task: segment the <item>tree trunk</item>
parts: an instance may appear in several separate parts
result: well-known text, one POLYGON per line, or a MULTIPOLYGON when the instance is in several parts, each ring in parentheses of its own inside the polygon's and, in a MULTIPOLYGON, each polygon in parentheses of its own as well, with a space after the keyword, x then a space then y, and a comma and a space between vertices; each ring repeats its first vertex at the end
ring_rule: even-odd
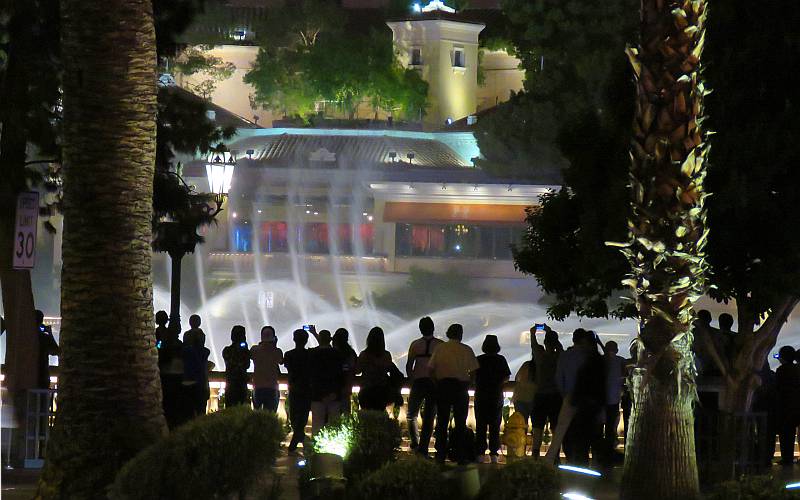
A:
POLYGON ((631 274, 624 282, 633 289, 640 322, 635 371, 631 381, 633 401, 632 424, 629 430, 621 492, 622 500, 694 499, 699 496, 692 406, 696 393, 692 346, 693 306, 706 291, 704 249, 708 233, 705 227, 704 190, 706 145, 704 132, 700 128, 705 91, 701 78, 700 65, 707 13, 705 0, 641 0, 641 46, 627 50, 635 74, 637 91, 630 173, 632 217, 629 223, 629 242, 621 246, 631 265, 631 274))
POLYGON ((151 0, 109 0, 102 2, 75 0, 61 1, 64 64, 63 103, 64 208, 61 353, 58 412, 38 495, 47 498, 104 498, 104 490, 124 462, 165 433, 153 329, 151 266, 151 223, 156 125, 156 56, 151 0))
POLYGON ((685 388, 678 392, 676 384, 663 385, 659 382, 644 380, 648 375, 638 368, 631 377, 634 399, 626 444, 624 476, 624 498, 639 499, 651 498, 684 500, 697 491, 697 476, 685 472, 697 469, 694 443, 693 414, 693 392, 685 388), (641 469, 648 469, 651 474, 640 474, 641 469))

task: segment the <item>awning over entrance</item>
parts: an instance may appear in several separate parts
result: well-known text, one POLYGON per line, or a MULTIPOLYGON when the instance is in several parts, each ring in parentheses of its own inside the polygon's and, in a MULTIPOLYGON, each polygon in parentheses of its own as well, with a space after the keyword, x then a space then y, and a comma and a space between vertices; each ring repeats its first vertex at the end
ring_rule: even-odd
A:
POLYGON ((470 204, 429 203, 409 202, 386 202, 383 217, 384 222, 417 223, 450 223, 461 222, 484 223, 523 224, 525 217, 525 205, 470 204))

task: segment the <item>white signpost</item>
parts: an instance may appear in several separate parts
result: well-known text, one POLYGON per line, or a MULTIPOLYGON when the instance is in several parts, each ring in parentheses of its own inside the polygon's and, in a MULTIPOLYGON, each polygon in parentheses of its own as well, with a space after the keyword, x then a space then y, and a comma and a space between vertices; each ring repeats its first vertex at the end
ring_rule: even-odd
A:
POLYGON ((35 256, 39 208, 39 194, 36 192, 23 192, 18 195, 17 202, 13 252, 13 269, 32 269, 35 264, 35 256))

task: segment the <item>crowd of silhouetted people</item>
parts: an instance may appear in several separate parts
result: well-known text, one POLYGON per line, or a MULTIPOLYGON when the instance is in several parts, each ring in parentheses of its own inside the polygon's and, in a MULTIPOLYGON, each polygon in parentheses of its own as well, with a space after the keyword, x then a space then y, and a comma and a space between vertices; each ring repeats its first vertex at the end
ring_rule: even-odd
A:
MULTIPOLYGON (((259 344, 248 346, 245 327, 238 325, 231 328, 231 343, 221 351, 225 366, 225 389, 219 400, 225 407, 250 403, 249 383, 253 385, 252 402, 254 407, 276 412, 280 401, 279 380, 283 365, 288 379, 287 416, 293 432, 288 451, 294 452, 305 439, 305 430, 310 414, 312 434, 342 414, 351 411, 354 384, 358 386, 357 405, 362 409, 385 411, 390 404, 398 408, 405 404, 400 389, 410 385, 406 412, 411 450, 427 458, 432 438, 437 462, 499 461, 505 387, 512 374, 496 335, 485 335, 479 356, 463 341, 463 325, 449 324, 444 339, 436 338, 434 321, 428 316, 419 321, 420 336, 408 348, 404 375, 386 349, 384 333, 379 326, 369 330, 363 351, 357 354, 350 344, 349 332, 342 327, 333 332, 308 325, 291 333, 295 348, 283 353, 273 326, 262 327, 259 344), (467 426, 470 388, 474 388, 475 430, 467 426), (312 335, 317 346, 307 347, 312 335)), ((520 413, 531 430, 531 452, 539 456, 547 427, 551 431, 547 459, 556 462, 562 448, 569 464, 589 464, 590 455, 599 464, 610 465, 620 458, 619 414, 623 415, 622 436, 626 436, 632 398, 625 382, 634 361, 621 357, 616 341, 601 342, 596 332, 579 328, 572 333, 572 347, 563 348, 559 334, 543 323, 530 328, 531 356, 516 373, 512 399, 514 410, 520 413)), ((213 367, 199 315, 190 317, 190 328, 180 341, 178 329, 169 327, 166 312, 156 313, 156 334, 166 419, 172 428, 206 411, 209 395, 209 372, 213 367)), ((773 373, 766 362, 761 374, 762 383, 755 395, 754 410, 767 413, 773 438, 780 435, 782 463, 792 463, 795 433, 800 421, 800 368, 795 350, 787 346, 779 350, 780 367, 773 373)), ((731 356, 740 340, 732 330, 733 318, 722 314, 719 329, 712 328, 710 313, 701 310, 695 327, 696 361, 701 379, 718 375, 713 357, 731 356)), ((704 393, 701 385, 699 406, 711 410, 718 404, 711 395, 704 393)))

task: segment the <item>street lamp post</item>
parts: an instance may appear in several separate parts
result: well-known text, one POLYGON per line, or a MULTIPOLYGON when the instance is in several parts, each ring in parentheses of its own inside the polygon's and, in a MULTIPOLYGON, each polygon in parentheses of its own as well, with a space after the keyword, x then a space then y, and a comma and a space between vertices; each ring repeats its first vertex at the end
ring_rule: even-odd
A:
POLYGON ((171 261, 170 304, 169 329, 181 330, 180 314, 181 280, 181 270, 182 258, 188 253, 194 253, 195 245, 203 239, 195 233, 199 227, 209 224, 222 210, 222 206, 231 186, 236 161, 234 155, 223 147, 219 147, 207 156, 206 171, 209 187, 209 195, 213 196, 214 208, 209 203, 209 196, 187 191, 187 209, 176 213, 171 220, 163 221, 158 224, 156 238, 158 250, 167 252, 171 261))

